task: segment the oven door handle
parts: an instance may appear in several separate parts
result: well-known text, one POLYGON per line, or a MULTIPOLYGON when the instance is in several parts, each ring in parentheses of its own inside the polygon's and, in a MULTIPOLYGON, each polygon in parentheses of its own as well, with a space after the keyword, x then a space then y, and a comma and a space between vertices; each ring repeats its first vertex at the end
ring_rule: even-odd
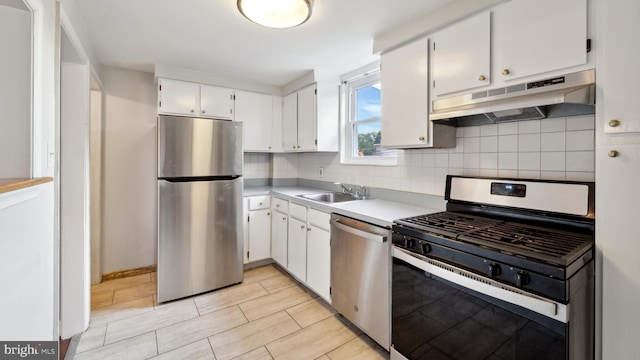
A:
POLYGON ((505 285, 492 285, 489 280, 485 282, 477 275, 447 264, 415 254, 393 246, 393 257, 403 261, 424 271, 464 287, 494 298, 522 307, 546 316, 567 324, 568 318, 565 304, 558 303, 533 295, 524 293, 518 289, 505 285))
POLYGON ((339 219, 331 219, 331 225, 342 231, 370 240, 378 242, 383 243, 387 241, 387 236, 383 236, 365 231, 343 224, 339 222, 339 219))

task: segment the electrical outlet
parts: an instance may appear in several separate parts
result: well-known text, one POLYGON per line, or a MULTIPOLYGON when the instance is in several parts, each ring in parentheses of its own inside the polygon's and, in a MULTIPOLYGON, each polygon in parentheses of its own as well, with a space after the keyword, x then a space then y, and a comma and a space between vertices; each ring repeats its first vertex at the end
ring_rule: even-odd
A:
POLYGON ((319 170, 319 174, 320 178, 323 178, 324 176, 324 167, 320 167, 319 170))

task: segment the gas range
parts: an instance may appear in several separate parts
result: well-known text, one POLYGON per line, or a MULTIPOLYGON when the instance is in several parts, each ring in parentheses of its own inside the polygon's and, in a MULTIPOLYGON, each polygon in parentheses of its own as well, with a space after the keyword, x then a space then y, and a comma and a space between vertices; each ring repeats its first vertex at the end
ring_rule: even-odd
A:
POLYGON ((396 220, 392 227, 393 250, 392 307, 392 358, 420 358, 421 349, 435 349, 452 359, 486 358, 493 354, 505 359, 518 359, 531 355, 533 344, 542 351, 534 357, 549 359, 591 359, 593 355, 594 250, 595 208, 594 183, 448 176, 445 197, 448 201, 446 211, 396 220), (483 345, 495 342, 493 349, 473 350, 473 355, 462 351, 468 338, 455 335, 467 332, 487 331, 481 338, 483 345), (415 327, 430 329, 420 335, 406 335, 415 327), (497 329, 502 335, 488 335, 497 329), (444 344, 459 344, 450 349, 444 344))

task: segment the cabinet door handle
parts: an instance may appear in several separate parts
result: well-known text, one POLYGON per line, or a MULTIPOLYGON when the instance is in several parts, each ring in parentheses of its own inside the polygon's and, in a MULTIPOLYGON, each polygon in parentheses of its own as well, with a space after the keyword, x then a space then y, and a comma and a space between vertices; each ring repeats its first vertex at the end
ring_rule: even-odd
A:
POLYGON ((479 77, 479 81, 485 81, 486 79, 487 78, 483 75, 480 75, 479 77))
POLYGON ((616 150, 611 150, 608 152, 608 156, 614 158, 618 156, 619 156, 619 152, 616 150))
POLYGON ((303 225, 302 224, 301 229, 305 229, 305 225, 303 225))
POLYGON ((615 119, 613 119, 609 121, 608 124, 611 127, 616 127, 620 125, 620 121, 615 119))
POLYGON ((311 229, 309 226, 307 229, 308 232, 312 230, 311 229))
POLYGON ((285 217, 284 217, 281 219, 285 221, 288 219, 285 217))
POLYGON ((196 111, 193 109, 191 109, 190 112, 193 113, 196 111))
POLYGON ((510 70, 508 69, 503 69, 502 72, 503 75, 508 75, 510 74, 510 70))
POLYGON ((420 136, 419 139, 419 141, 424 141, 425 139, 425 137, 424 136, 420 136))
POLYGON ((202 110, 201 113, 204 114, 205 114, 205 110, 202 110))

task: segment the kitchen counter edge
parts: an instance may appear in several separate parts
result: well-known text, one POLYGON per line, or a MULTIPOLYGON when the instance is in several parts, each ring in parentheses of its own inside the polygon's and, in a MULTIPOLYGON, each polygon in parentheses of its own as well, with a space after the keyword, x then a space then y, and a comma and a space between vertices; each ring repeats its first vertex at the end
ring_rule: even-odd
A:
POLYGON ((383 227, 390 228, 394 220, 414 216, 438 212, 443 211, 443 209, 437 209, 412 205, 394 201, 379 199, 371 199, 334 203, 330 204, 306 199, 299 196, 300 195, 323 192, 328 192, 328 190, 316 188, 295 186, 277 186, 273 187, 265 186, 257 187, 245 187, 243 196, 248 197, 252 196, 269 195, 288 200, 298 204, 304 205, 317 210, 329 213, 335 213, 350 217, 383 227))
POLYGON ((18 190, 26 188, 35 186, 53 181, 53 177, 42 177, 38 178, 18 178, 0 179, 0 194, 7 193, 18 190))

